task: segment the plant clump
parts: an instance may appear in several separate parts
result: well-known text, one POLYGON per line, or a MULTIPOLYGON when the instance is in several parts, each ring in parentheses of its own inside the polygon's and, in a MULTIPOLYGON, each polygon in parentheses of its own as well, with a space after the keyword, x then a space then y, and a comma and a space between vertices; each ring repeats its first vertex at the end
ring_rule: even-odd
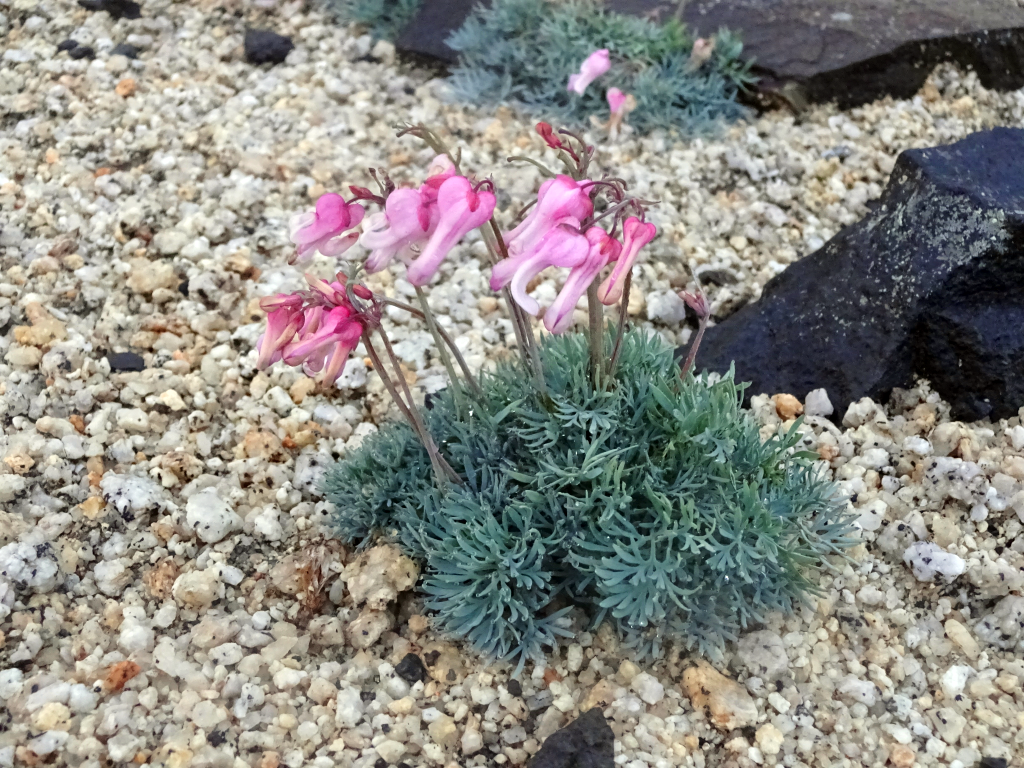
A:
MULTIPOLYGON (((694 376, 694 357, 711 313, 703 292, 679 294, 701 321, 690 354, 681 367, 659 337, 626 328, 633 267, 659 229, 647 216, 653 202, 634 196, 622 178, 594 166, 595 149, 582 135, 541 122, 535 131, 560 164, 561 173, 530 157, 510 157, 510 162, 530 162, 547 178, 504 227, 499 222, 494 181, 463 173, 462 156, 425 125, 402 125, 399 134, 417 137, 437 153, 420 184, 400 188, 382 168, 368 170, 377 188, 349 186, 350 198, 331 192, 291 219, 292 264, 348 254, 358 243, 364 255, 331 281, 306 273, 308 289, 261 298, 268 324, 255 349, 256 367, 298 366, 326 387, 340 380, 350 355, 366 355, 404 422, 386 425, 327 473, 324 492, 336 507, 335 528, 342 541, 360 546, 382 539, 395 543, 421 565, 426 608, 436 613, 440 627, 489 655, 526 662, 570 632, 576 608, 595 626, 607 618, 640 653, 657 653, 670 638, 708 655, 771 610, 788 611, 815 589, 806 571, 846 546, 850 523, 830 484, 816 474, 813 455, 796 451, 796 427, 762 441, 757 424, 740 408, 742 389, 729 377, 694 376), (474 373, 432 309, 426 293, 453 248, 478 232, 490 259, 490 288, 502 295, 517 354, 488 372, 474 373), (403 310, 426 325, 449 384, 425 409, 410 388, 384 322, 389 307, 403 310), (358 282, 359 272, 403 268, 418 308, 358 282), (536 277, 549 268, 566 272, 560 291, 543 306, 531 290, 536 277), (586 332, 573 331, 585 301, 586 332), (537 334, 538 318, 550 335, 537 334)), ((331 548, 322 545, 296 585, 310 613, 322 608, 331 548)), ((604 66, 604 51, 595 51, 579 78, 592 79, 604 66)))
POLYGON ((608 617, 630 646, 655 654, 668 639, 714 657, 743 628, 762 621, 768 611, 789 611, 815 589, 804 570, 846 546, 850 523, 835 498, 832 485, 817 476, 810 456, 795 452, 796 428, 762 442, 756 422, 740 408, 742 388, 729 378, 681 377, 671 351, 657 338, 638 330, 625 333, 617 375, 608 388, 594 389, 590 376, 588 343, 581 333, 547 337, 540 349, 548 392, 543 394, 509 362, 480 378, 482 396, 476 416, 460 420, 450 391, 438 394, 426 414, 427 424, 447 462, 466 481, 441 493, 431 481, 429 455, 406 424, 394 424, 367 439, 354 455, 336 465, 326 477, 326 495, 337 507, 335 523, 342 539, 365 544, 379 537, 392 539, 424 565, 423 594, 443 629, 471 641, 480 651, 500 657, 535 656, 567 631, 566 613, 575 606, 595 625, 608 617))

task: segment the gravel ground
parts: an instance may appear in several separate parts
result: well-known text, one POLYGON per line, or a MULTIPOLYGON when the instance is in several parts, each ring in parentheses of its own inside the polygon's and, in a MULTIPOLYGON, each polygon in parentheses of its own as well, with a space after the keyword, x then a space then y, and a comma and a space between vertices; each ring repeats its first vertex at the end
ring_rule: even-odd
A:
MULTIPOLYGON (((388 166, 397 179, 416 179, 431 155, 389 128, 396 120, 427 121, 465 146, 466 167, 495 177, 507 209, 536 189, 536 173, 503 165, 507 154, 539 148, 528 121, 509 110, 478 111, 448 104, 443 81, 394 61, 393 49, 337 26, 299 3, 267 11, 237 2, 146 3, 142 20, 115 20, 64 1, 0 0, 0 392, 0 766, 129 763, 174 766, 479 766, 523 763, 547 735, 593 706, 603 706, 616 734, 616 763, 629 766, 966 766, 1024 755, 1024 429, 1020 419, 967 425, 949 421, 948 408, 923 384, 883 406, 866 401, 851 406, 839 429, 826 419, 827 397, 807 396, 806 438, 861 515, 863 543, 820 584, 823 597, 796 617, 774 616, 731 648, 717 671, 679 653, 651 665, 626 658, 607 629, 580 634, 518 680, 432 632, 411 591, 416 566, 384 546, 357 557, 320 535, 327 506, 316 493, 324 465, 351 450, 389 414, 378 378, 356 359, 340 393, 320 391, 294 370, 255 371, 252 345, 262 329, 257 297, 301 284, 299 273, 287 266, 286 219, 325 191, 365 182, 367 166, 388 166), (284 65, 255 68, 241 59, 244 24, 271 26, 297 43, 284 65), (67 37, 94 49, 95 59, 72 57, 56 48, 67 37), (121 42, 138 47, 136 60, 111 52, 121 42)), ((691 333, 676 293, 700 274, 720 318, 756 296, 767 279, 865 213, 902 149, 949 142, 984 127, 1022 123, 1024 93, 987 93, 972 76, 941 68, 912 101, 884 101, 845 113, 820 106, 799 117, 772 113, 707 141, 625 137, 613 145, 595 128, 601 163, 662 204, 653 213, 663 233, 636 270, 632 316, 676 343, 691 333)), ((485 286, 480 242, 455 252, 431 298, 476 367, 503 353, 512 328, 485 286)), ((426 330, 397 312, 389 318, 409 378, 422 393, 443 383, 426 330)), ((767 435, 802 407, 794 398, 757 397, 753 407, 767 435)), ((396 296, 411 292, 405 281, 382 274, 370 284, 396 296)), ((536 292, 551 297, 558 285, 547 279, 536 292)))

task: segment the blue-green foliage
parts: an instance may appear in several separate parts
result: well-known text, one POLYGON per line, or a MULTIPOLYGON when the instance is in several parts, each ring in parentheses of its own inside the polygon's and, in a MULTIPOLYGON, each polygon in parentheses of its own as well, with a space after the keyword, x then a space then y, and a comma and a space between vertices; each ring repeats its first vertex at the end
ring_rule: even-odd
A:
POLYGON ((337 509, 335 524, 342 539, 362 545, 385 536, 423 564, 422 590, 441 627, 493 656, 525 660, 566 633, 566 611, 578 606, 595 625, 609 617, 633 647, 657 655, 667 639, 716 657, 725 641, 772 610, 788 611, 815 590, 805 571, 847 546, 850 522, 836 500, 833 486, 816 475, 809 457, 792 450, 798 438, 793 430, 762 442, 757 425, 740 406, 742 390, 730 376, 712 384, 706 377, 681 378, 670 348, 639 330, 626 333, 617 375, 606 391, 595 391, 588 375, 589 349, 583 334, 546 338, 541 349, 549 393, 539 396, 527 375, 511 362, 482 378, 483 397, 469 419, 458 420, 450 394, 441 392, 425 415, 444 456, 466 482, 443 493, 436 491, 427 454, 405 423, 385 427, 329 472, 324 490, 337 509))
POLYGON ((334 9, 342 19, 358 23, 367 27, 375 38, 392 40, 396 38, 415 15, 422 0, 328 0, 328 5, 334 9))
POLYGON ((611 85, 635 96, 638 106, 628 119, 641 133, 658 128, 676 128, 688 134, 705 132, 721 121, 737 118, 745 111, 735 100, 739 90, 752 82, 749 65, 740 59, 742 45, 736 36, 724 29, 718 33, 712 57, 695 71, 689 63, 693 40, 683 25, 673 20, 660 26, 652 21, 605 10, 599 0, 569 0, 553 3, 543 0, 494 0, 487 7, 479 6, 447 42, 460 56, 450 79, 458 95, 472 103, 492 103, 504 100, 519 101, 545 118, 585 124, 590 115, 608 116, 609 110, 604 93, 611 85), (609 48, 613 67, 581 96, 566 91, 568 78, 594 49, 609 48))

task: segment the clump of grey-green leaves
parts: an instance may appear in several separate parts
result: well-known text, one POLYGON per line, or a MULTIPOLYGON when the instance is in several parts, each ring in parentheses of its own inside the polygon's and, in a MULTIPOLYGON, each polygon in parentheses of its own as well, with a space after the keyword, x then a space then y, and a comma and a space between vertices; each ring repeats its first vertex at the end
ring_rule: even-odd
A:
MULTIPOLYGON (((566 90, 566 80, 593 50, 608 48, 613 68, 600 80, 633 96, 637 104, 629 123, 642 134, 655 129, 676 129, 687 135, 707 133, 723 122, 743 116, 746 111, 737 101, 738 94, 754 82, 749 62, 741 59, 742 43, 732 31, 718 30, 709 57, 694 59, 694 38, 685 26, 673 18, 664 24, 607 10, 599 0, 492 0, 475 8, 465 22, 446 42, 459 54, 449 79, 457 95, 470 104, 493 104, 508 100, 522 105, 531 111, 574 125, 585 125, 592 116, 609 115, 603 87, 577 95, 566 90)), ((343 17, 364 24, 378 37, 395 38, 414 16, 420 0, 331 0, 343 17)))
MULTIPOLYGON (((482 653, 519 662, 538 657, 559 638, 608 621, 640 654, 659 654, 669 640, 714 658, 744 628, 763 622, 769 611, 788 612, 817 592, 814 571, 850 544, 851 517, 815 464, 816 454, 799 451, 796 425, 763 441, 756 421, 741 407, 743 387, 728 376, 694 375, 693 351, 683 367, 660 337, 625 325, 629 280, 615 322, 605 323, 595 285, 587 292, 591 330, 535 338, 527 317, 510 302, 522 354, 468 380, 455 379, 412 422, 387 424, 329 470, 323 488, 337 509, 333 521, 339 538, 359 546, 390 540, 422 565, 421 593, 440 630, 468 641, 482 653)), ((561 156, 571 171, 570 153, 585 171, 594 149, 579 139, 559 140, 544 123, 537 127, 550 146, 577 147, 561 156)), ((697 344, 709 314, 705 299, 685 296, 702 318, 697 344)), ((446 152, 433 133, 417 127, 416 134, 446 152)), ((484 227, 488 248, 502 249, 484 227)))

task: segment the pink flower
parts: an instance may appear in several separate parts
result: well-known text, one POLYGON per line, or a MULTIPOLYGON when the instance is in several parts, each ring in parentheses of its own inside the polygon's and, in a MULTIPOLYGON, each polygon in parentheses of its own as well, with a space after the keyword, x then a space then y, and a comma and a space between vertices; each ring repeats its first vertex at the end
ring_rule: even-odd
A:
POLYGON ((283 359, 286 364, 294 366, 301 364, 305 373, 323 383, 333 383, 342 375, 347 360, 362 336, 363 328, 351 306, 337 306, 332 308, 316 306, 307 309, 303 326, 296 341, 288 345, 283 352, 283 359))
POLYGON ((386 268, 395 256, 400 253, 407 259, 411 256, 410 247, 427 239, 431 228, 432 214, 431 207, 417 189, 403 188, 391 192, 386 201, 384 212, 371 215, 368 219, 360 243, 372 252, 366 262, 367 272, 374 273, 386 268))
MULTIPOLYGON (((365 321, 349 301, 343 276, 332 283, 306 275, 311 290, 294 294, 281 294, 260 300, 261 307, 268 312, 267 330, 257 341, 258 360, 257 367, 261 369, 280 361, 293 366, 301 364, 307 375, 314 376, 321 382, 332 383, 339 378, 352 351, 359 342, 364 330, 365 321)), ((365 296, 366 290, 357 285, 353 291, 365 296)))
POLYGON ((531 315, 537 315, 541 307, 527 292, 527 286, 534 277, 548 267, 576 267, 586 259, 590 249, 590 242, 576 228, 565 225, 559 225, 549 230, 536 245, 534 249, 501 261, 493 268, 490 283, 492 290, 499 290, 510 283, 512 296, 518 305, 531 315))
POLYGON ((626 276, 631 270, 640 249, 654 238, 657 232, 656 228, 653 224, 645 223, 636 217, 628 217, 623 225, 623 238, 622 253, 610 275, 602 282, 598 292, 600 301, 606 305, 614 304, 621 298, 626 276))
POLYGON ((514 256, 531 250, 552 228, 561 224, 566 224, 578 229, 582 221, 593 212, 593 205, 587 190, 580 187, 580 183, 566 175, 561 175, 546 181, 540 187, 537 204, 532 208, 525 219, 510 232, 504 236, 510 255, 514 256))
POLYGON ((568 90, 582 95, 589 84, 609 70, 611 66, 608 48, 593 51, 582 63, 579 73, 570 76, 568 84, 568 90))
POLYGON ((607 90, 606 97, 612 114, 617 115, 621 114, 626 104, 628 96, 618 88, 612 87, 607 90))
POLYGON ((558 295, 544 314, 544 324, 551 333, 560 334, 567 330, 572 324, 573 311, 581 297, 585 294, 602 269, 609 263, 618 259, 622 246, 618 241, 610 236, 600 228, 595 226, 588 229, 585 236, 589 244, 589 251, 584 261, 571 270, 567 279, 558 295))
POLYGON ((303 322, 302 312, 303 298, 295 294, 279 294, 271 297, 265 297, 260 300, 260 306, 268 315, 266 332, 257 339, 256 347, 258 352, 257 369, 263 369, 282 359, 282 350, 291 341, 303 322))
POLYGON ((462 176, 450 176, 439 186, 437 198, 438 222, 422 252, 408 267, 407 278, 415 287, 427 284, 437 271, 441 263, 450 251, 464 236, 490 219, 496 204, 496 196, 490 191, 475 191, 470 181, 462 176))
POLYGON ((329 193, 321 196, 316 203, 315 211, 296 215, 290 222, 292 242, 298 247, 291 263, 310 260, 317 250, 327 256, 339 256, 354 244, 359 237, 355 232, 342 236, 343 232, 357 226, 363 218, 365 211, 361 205, 347 203, 339 194, 329 193))

